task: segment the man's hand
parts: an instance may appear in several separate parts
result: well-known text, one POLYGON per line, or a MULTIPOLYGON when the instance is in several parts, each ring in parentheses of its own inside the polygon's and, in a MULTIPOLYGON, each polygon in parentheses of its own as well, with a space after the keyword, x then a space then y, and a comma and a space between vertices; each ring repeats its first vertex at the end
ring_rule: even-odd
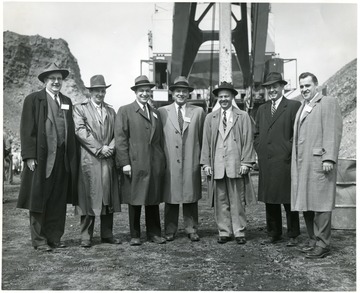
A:
POLYGON ((212 174, 212 170, 210 166, 205 165, 203 168, 204 171, 207 176, 211 176, 212 174))
POLYGON ((330 161, 324 161, 323 164, 323 171, 326 173, 328 173, 332 171, 334 167, 334 163, 330 161))
POLYGON ((241 167, 240 165, 239 175, 245 175, 249 172, 250 168, 248 166, 242 165, 241 167))
POLYGON ((34 171, 37 164, 37 160, 33 159, 28 159, 27 158, 26 163, 28 167, 31 171, 34 171))
POLYGON ((123 167, 123 172, 124 174, 129 176, 130 178, 131 176, 131 165, 127 165, 123 167))
POLYGON ((109 146, 105 145, 104 145, 101 150, 99 154, 100 159, 101 158, 105 157, 106 158, 112 156, 114 151, 109 146))

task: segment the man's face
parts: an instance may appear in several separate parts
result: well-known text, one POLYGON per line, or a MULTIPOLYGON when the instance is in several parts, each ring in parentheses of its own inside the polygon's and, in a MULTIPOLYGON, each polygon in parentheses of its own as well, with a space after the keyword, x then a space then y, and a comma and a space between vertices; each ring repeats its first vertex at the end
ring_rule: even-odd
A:
POLYGON ((172 93, 172 97, 175 102, 179 105, 181 106, 185 104, 187 101, 189 97, 189 90, 186 88, 175 88, 173 92, 172 93))
POLYGON ((306 76, 308 77, 299 80, 299 85, 301 93, 301 94, 305 100, 310 100, 316 95, 317 91, 317 84, 314 83, 311 76, 306 76))
POLYGON ((137 101, 142 104, 145 105, 151 96, 151 87, 149 86, 140 86, 142 87, 138 87, 135 92, 137 101))
POLYGON ((98 88, 94 88, 90 90, 90 93, 92 101, 98 105, 100 105, 104 100, 106 93, 106 88, 104 87, 100 87, 98 88))
POLYGON ((276 83, 269 85, 265 87, 267 91, 269 99, 273 101, 275 101, 277 100, 283 95, 283 91, 284 85, 283 85, 280 83, 276 82, 276 83))
POLYGON ((218 100, 221 107, 224 111, 225 111, 231 107, 232 105, 232 100, 234 99, 234 95, 231 91, 227 90, 220 90, 218 93, 218 100))
POLYGON ((55 94, 57 94, 60 92, 62 85, 63 80, 62 77, 61 73, 57 72, 55 72, 50 74, 44 79, 44 80, 46 88, 51 92, 55 94))

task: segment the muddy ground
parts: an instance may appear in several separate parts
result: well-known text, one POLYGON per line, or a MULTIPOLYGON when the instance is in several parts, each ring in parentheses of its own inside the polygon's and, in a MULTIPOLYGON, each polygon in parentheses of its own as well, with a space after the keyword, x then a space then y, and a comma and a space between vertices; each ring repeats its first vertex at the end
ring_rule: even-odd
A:
MULTIPOLYGON (((175 241, 162 245, 146 242, 143 223, 143 246, 129 247, 129 233, 127 207, 123 204, 123 211, 115 216, 114 235, 123 241, 122 245, 100 244, 98 220, 95 229, 94 245, 89 249, 79 248, 79 217, 75 216, 73 207, 68 206, 66 229, 63 239, 68 246, 64 249, 57 249, 51 253, 40 253, 32 248, 30 240, 28 211, 15 208, 19 186, 19 178, 15 176, 13 185, 5 185, 3 212, 2 275, 2 290, 175 290, 179 291, 198 290, 215 291, 219 290, 234 291, 356 291, 356 234, 354 230, 332 230, 332 254, 321 260, 310 260, 294 248, 285 247, 286 241, 273 245, 261 245, 261 241, 266 238, 266 231, 264 211, 264 204, 260 203, 247 207, 248 222, 247 245, 237 245, 234 241, 221 245, 216 242, 217 232, 212 209, 203 198, 199 203, 199 232, 201 242, 191 243, 181 228, 175 241)), ((301 229, 300 242, 307 241, 305 224, 301 215, 301 229)), ((253 176, 255 185, 257 179, 253 176)))

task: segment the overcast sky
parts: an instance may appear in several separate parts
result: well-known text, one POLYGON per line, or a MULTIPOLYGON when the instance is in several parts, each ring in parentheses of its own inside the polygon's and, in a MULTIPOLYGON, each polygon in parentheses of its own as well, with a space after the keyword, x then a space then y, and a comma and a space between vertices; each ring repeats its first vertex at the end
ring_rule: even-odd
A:
MULTIPOLYGON (((3 31, 9 30, 24 35, 40 35, 47 38, 61 38, 66 40, 72 53, 78 61, 84 83, 87 87, 91 76, 97 74, 104 74, 107 84, 113 84, 107 91, 106 100, 117 110, 119 106, 129 103, 135 99, 134 93, 129 89, 134 83, 134 78, 140 74, 140 59, 149 59, 148 42, 148 31, 152 29, 152 18, 155 8, 154 3, 146 2, 137 3, 123 2, 100 3, 94 2, 25 2, 5 1, 3 5, 3 31)), ((275 3, 271 5, 274 18, 275 42, 275 49, 281 58, 296 58, 298 74, 304 71, 310 71, 317 75, 321 84, 343 66, 357 57, 357 6, 354 1, 346 3, 317 3, 275 3)))

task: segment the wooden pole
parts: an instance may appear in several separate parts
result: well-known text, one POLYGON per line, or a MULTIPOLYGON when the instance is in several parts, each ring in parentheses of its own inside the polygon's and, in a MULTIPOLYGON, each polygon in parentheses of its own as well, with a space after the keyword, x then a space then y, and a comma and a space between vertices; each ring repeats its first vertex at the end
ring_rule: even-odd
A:
POLYGON ((231 3, 219 3, 219 83, 224 81, 228 82, 232 82, 232 53, 231 30, 231 3))

